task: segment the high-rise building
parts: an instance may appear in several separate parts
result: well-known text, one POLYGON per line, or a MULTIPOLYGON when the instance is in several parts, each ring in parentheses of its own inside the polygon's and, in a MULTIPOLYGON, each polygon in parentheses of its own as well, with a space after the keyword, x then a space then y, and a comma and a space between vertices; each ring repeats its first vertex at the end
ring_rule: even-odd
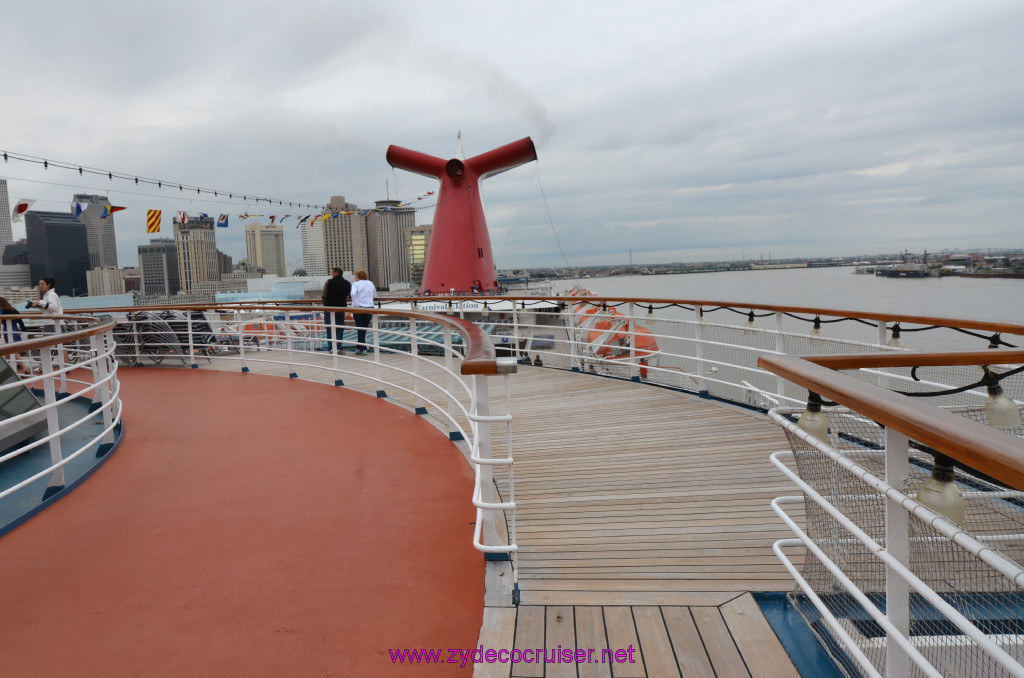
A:
POLYGON ((284 244, 284 232, 282 226, 273 224, 267 225, 253 223, 245 226, 245 235, 248 263, 258 268, 263 268, 266 273, 286 277, 286 266, 284 244))
POLYGON ((23 239, 8 245, 3 248, 2 262, 4 265, 25 264, 29 264, 28 253, 28 244, 26 239, 23 239))
POLYGON ((6 179, 0 179, 0 250, 13 242, 12 221, 11 223, 12 212, 6 179))
POLYGON ((27 211, 25 217, 31 276, 33 282, 45 277, 55 278, 57 293, 62 296, 85 296, 87 292, 86 272, 90 269, 86 229, 84 225, 76 221, 73 214, 62 212, 27 211))
POLYGON ((234 266, 232 257, 222 252, 218 249, 216 251, 217 267, 217 275, 216 280, 220 280, 223 276, 233 272, 234 266))
POLYGON ((409 263, 405 237, 407 229, 415 224, 415 210, 410 207, 402 207, 399 200, 380 200, 375 203, 376 209, 367 216, 367 236, 368 242, 369 276, 377 285, 390 288, 393 283, 409 282, 409 263))
POLYGON ((115 218, 113 214, 103 217, 104 207, 110 204, 108 197, 99 195, 74 194, 74 203, 82 203, 85 208, 81 216, 81 221, 86 225, 90 263, 90 268, 117 268, 117 258, 115 234, 115 218))
POLYGON ((138 246, 138 253, 141 283, 141 292, 143 297, 170 296, 176 295, 181 288, 177 257, 177 246, 174 239, 170 238, 151 239, 150 244, 138 246))
POLYGON ((335 266, 347 271, 369 270, 369 259, 367 241, 366 216, 359 214, 358 206, 346 202, 344 196, 332 196, 328 206, 328 212, 323 219, 324 257, 326 270, 330 270, 335 266))
POLYGON ((175 219, 173 228, 177 248, 178 266, 182 292, 190 293, 199 282, 218 281, 220 277, 220 271, 216 247, 214 218, 208 217, 188 217, 184 224, 175 219))
POLYGON ((417 285, 421 284, 432 232, 432 224, 417 226, 412 226, 406 229, 406 242, 408 254, 410 282, 417 285))
POLYGON ((138 278, 138 268, 111 268, 90 269, 87 273, 89 296, 121 295, 128 291, 127 280, 131 278, 138 278))
POLYGON ((308 220, 300 226, 300 232, 302 255, 302 266, 308 276, 319 276, 328 275, 325 263, 325 253, 324 230, 322 219, 318 218, 314 221, 308 220))

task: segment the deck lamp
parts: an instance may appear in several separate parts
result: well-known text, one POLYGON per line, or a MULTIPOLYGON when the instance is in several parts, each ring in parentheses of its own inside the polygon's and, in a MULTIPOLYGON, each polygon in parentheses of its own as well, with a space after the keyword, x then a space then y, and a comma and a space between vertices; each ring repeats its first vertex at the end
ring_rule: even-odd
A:
POLYGON ((821 323, 820 316, 815 316, 813 323, 813 328, 811 332, 811 336, 818 337, 824 337, 824 334, 821 328, 821 323))
POLYGON ((891 337, 887 344, 890 347, 901 348, 905 348, 905 344, 901 338, 901 329, 899 323, 894 323, 891 329, 892 336, 891 337))
POLYGON ((930 478, 920 489, 915 498, 917 502, 929 509, 946 517, 958 525, 962 526, 964 522, 965 503, 962 494, 955 482, 955 473, 951 460, 944 455, 936 453, 930 478))
POLYGON ((700 307, 699 312, 699 316, 700 322, 702 322, 706 323, 707 321, 705 317, 704 311, 702 307, 700 307))
POLYGON ((753 334, 755 327, 755 317, 752 309, 748 314, 747 320, 745 324, 745 328, 747 328, 743 331, 747 334, 753 334))
POLYGON ((652 318, 654 317, 654 313, 653 304, 649 304, 648 306, 647 315, 648 318, 652 318))
POLYGON ((1005 394, 996 376, 984 367, 988 397, 985 404, 986 417, 990 426, 1003 430, 1011 430, 1021 428, 1024 424, 1017 404, 1005 394))
POLYGON ((801 414, 797 422, 797 427, 823 442, 828 442, 828 424, 825 416, 822 412, 822 398, 818 393, 809 392, 808 399, 805 411, 801 414))
POLYGON ((453 315, 454 313, 453 302, 449 300, 446 308, 445 313, 449 315, 453 315))

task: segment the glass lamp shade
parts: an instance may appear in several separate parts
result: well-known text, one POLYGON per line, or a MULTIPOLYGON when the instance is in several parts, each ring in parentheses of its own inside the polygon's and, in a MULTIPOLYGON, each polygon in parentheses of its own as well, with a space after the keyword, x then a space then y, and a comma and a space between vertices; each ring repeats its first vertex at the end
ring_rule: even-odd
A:
POLYGON ((922 505, 948 518, 955 523, 962 526, 964 522, 965 504, 961 491, 954 482, 954 473, 952 467, 935 462, 931 476, 918 492, 915 499, 922 505))
POLYGON ((1017 404, 1005 394, 999 384, 988 388, 989 394, 985 406, 986 415, 989 425, 995 428, 1006 430, 1021 428, 1024 424, 1017 404))

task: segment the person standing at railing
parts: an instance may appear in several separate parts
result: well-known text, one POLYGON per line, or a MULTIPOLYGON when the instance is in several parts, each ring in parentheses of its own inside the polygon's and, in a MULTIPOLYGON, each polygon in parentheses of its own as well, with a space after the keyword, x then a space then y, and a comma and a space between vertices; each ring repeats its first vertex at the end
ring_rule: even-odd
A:
MULTIPOLYGON (((60 300, 55 288, 56 283, 55 279, 51 277, 41 278, 38 283, 38 289, 40 300, 36 302, 27 301, 27 308, 39 308, 42 315, 63 315, 63 308, 60 300)), ((55 326, 59 329, 61 321, 57 320, 55 326)))
MULTIPOLYGON (((359 308, 373 308, 376 295, 376 289, 365 270, 360 270, 355 272, 356 281, 351 288, 352 306, 359 308)), ((360 313, 353 313, 354 321, 357 328, 357 351, 358 355, 363 355, 368 351, 365 343, 366 329, 370 324, 372 314, 360 313)))
MULTIPOLYGON (((21 333, 26 332, 23 320, 19 318, 12 319, 3 319, 3 335, 5 344, 20 341, 22 338, 21 333)), ((20 315, 18 310, 4 297, 0 297, 0 314, 7 315, 20 315)))
MULTIPOLYGON (((331 278, 327 280, 323 289, 322 300, 324 307, 344 307, 348 305, 348 301, 353 287, 343 275, 343 270, 339 267, 333 267, 331 273, 331 278)), ((325 312, 325 320, 327 344, 324 348, 335 352, 339 351, 344 332, 345 318, 346 314, 343 310, 333 312, 325 312)))

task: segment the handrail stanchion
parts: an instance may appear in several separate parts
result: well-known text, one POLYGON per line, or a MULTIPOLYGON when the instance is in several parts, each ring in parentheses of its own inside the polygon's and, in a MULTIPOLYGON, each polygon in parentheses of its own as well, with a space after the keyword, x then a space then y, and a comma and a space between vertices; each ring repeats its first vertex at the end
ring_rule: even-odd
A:
MULTIPOLYGON (((470 413, 483 419, 475 423, 474 440, 476 451, 476 457, 482 460, 492 459, 491 424, 486 418, 490 415, 487 375, 473 375, 472 384, 472 398, 473 408, 470 413)), ((487 463, 481 463, 478 467, 477 476, 479 480, 478 495, 481 501, 487 503, 498 503, 493 480, 493 467, 487 463)), ((494 510, 480 511, 482 521, 481 542, 484 546, 504 546, 496 530, 494 510)))
POLYGON ((54 366, 51 351, 51 347, 47 346, 40 350, 41 368, 43 376, 44 404, 48 406, 46 410, 47 429, 48 433, 51 465, 55 467, 46 492, 47 497, 65 486, 64 468, 62 464, 62 456, 60 432, 61 432, 57 409, 54 405, 57 401, 54 380, 54 366))
POLYGON ((695 335, 696 339, 695 351, 695 355, 697 363, 696 368, 698 391, 701 395, 706 394, 708 389, 706 381, 704 378, 705 368, 703 357, 704 325, 700 306, 695 305, 694 310, 696 325, 695 335))
MULTIPOLYGON (((59 393, 68 394, 67 372, 64 368, 68 367, 67 356, 67 349, 64 343, 63 342, 54 346, 52 350, 56 352, 58 369, 60 369, 60 384, 59 393)), ((56 320, 54 326, 54 336, 59 336, 63 330, 63 326, 61 320, 56 320)), ((46 349, 48 352, 52 349, 46 349)))
POLYGON ((186 310, 184 314, 186 318, 188 341, 188 345, 190 360, 190 368, 198 368, 198 364, 196 358, 196 352, 194 344, 193 331, 192 314, 192 310, 186 310))
POLYGON ((458 440, 463 438, 457 430, 453 422, 457 411, 454 398, 455 386, 453 350, 451 328, 445 324, 443 328, 446 380, 447 410, 449 417, 449 425, 450 431, 449 436, 451 440, 458 440))
POLYGON ((98 406, 102 413, 103 424, 105 429, 112 429, 103 435, 102 444, 113 444, 115 440, 113 431, 111 426, 113 422, 111 403, 111 386, 108 380, 110 374, 109 370, 110 366, 105 355, 109 351, 108 333, 90 336, 90 344, 92 352, 97 358, 93 364, 93 383, 97 386, 93 395, 93 400, 98 406))
POLYGON ((628 306, 629 327, 630 331, 628 332, 629 360, 630 369, 629 374, 630 380, 635 381, 640 381, 639 372, 639 368, 636 362, 635 337, 636 325, 636 320, 634 316, 634 304, 629 301, 628 306))
POLYGON ((413 384, 414 400, 414 411, 418 414, 426 414, 426 410, 423 406, 423 402, 420 396, 420 386, 419 369, 420 359, 418 349, 418 340, 416 319, 410 317, 409 321, 410 343, 410 353, 412 361, 413 384))
POLYGON ((513 354, 518 362, 520 360, 519 343, 519 325, 516 301, 514 299, 511 301, 512 307, 513 331, 512 342, 513 354))
POLYGON ((373 348, 374 374, 376 382, 377 393, 377 397, 382 398, 387 397, 381 379, 380 347, 378 327, 379 328, 378 314, 372 314, 371 319, 371 330, 373 334, 373 348))
MULTIPOLYGON (((910 568, 909 537, 909 515, 900 502, 887 496, 885 520, 886 548, 896 561, 906 568, 910 568)), ((886 615, 904 639, 910 637, 910 588, 908 582, 895 571, 891 565, 886 564, 886 615)), ((909 476, 908 449, 908 437, 889 426, 885 432, 885 461, 886 481, 891 487, 903 488, 909 476)), ((909 655, 887 632, 886 655, 886 676, 909 676, 911 664, 909 655)))
POLYGON ((283 329, 285 338, 287 358, 289 373, 290 378, 297 378, 297 373, 294 366, 293 345, 293 339, 292 326, 290 318, 290 311, 286 310, 284 314, 284 325, 283 329))
MULTIPOLYGON (((783 332, 783 314, 777 311, 774 313, 776 326, 775 349, 779 354, 786 354, 785 345, 785 340, 783 332)), ((776 376, 776 393, 780 398, 785 396, 785 388, 786 380, 780 376, 776 376)))
POLYGON ((236 326, 240 360, 241 364, 241 370, 243 373, 250 372, 245 362, 245 354, 244 339, 241 312, 240 309, 234 309, 234 314, 236 326))

